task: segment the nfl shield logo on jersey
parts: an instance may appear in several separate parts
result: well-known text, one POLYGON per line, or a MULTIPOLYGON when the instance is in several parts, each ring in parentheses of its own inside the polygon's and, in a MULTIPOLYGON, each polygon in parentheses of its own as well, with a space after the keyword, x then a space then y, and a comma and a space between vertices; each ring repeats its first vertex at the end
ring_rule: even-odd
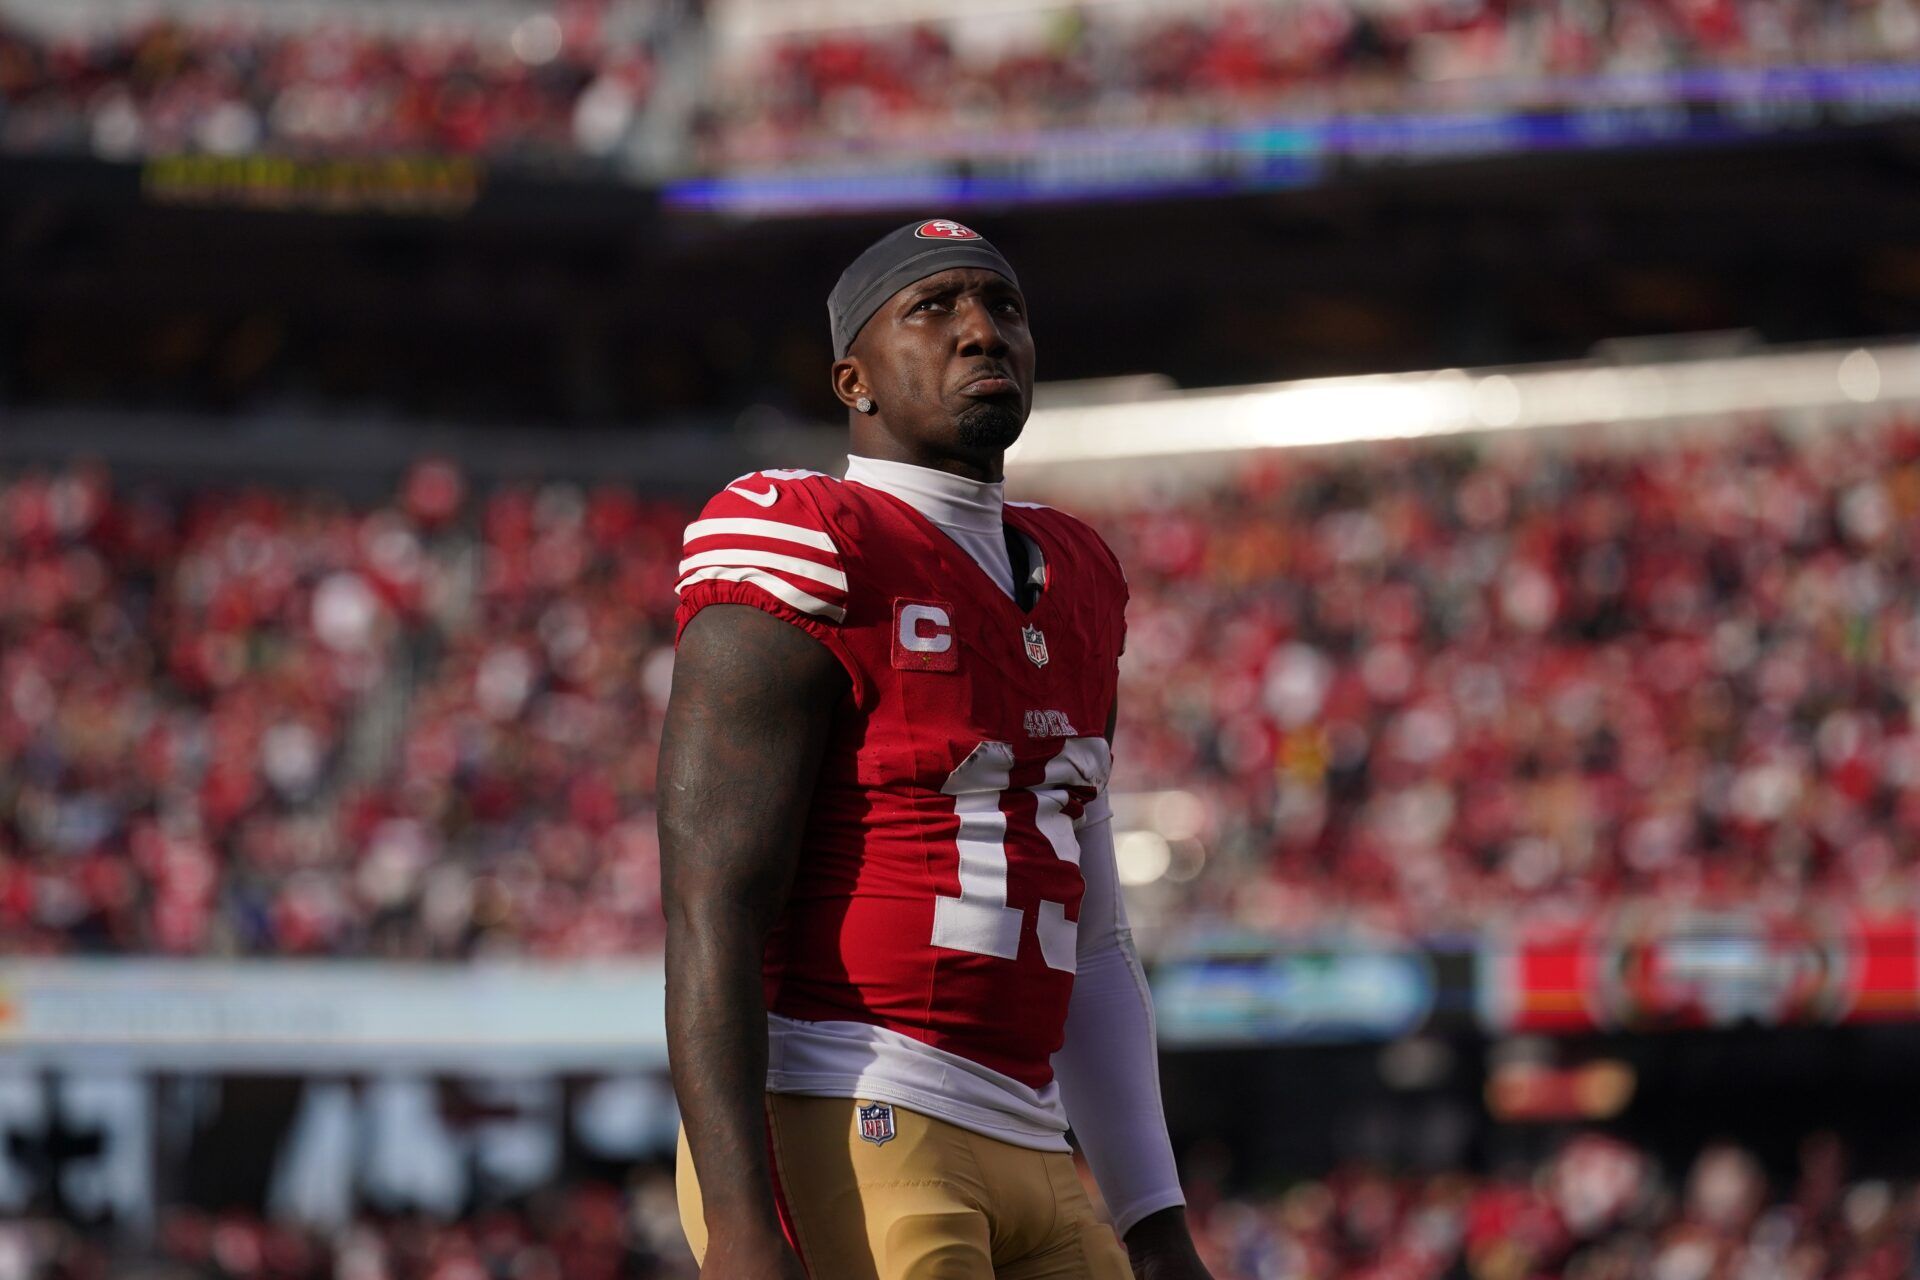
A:
POLYGON ((1046 640, 1043 634, 1037 626, 1029 625, 1022 628, 1022 635, 1026 656, 1038 667, 1043 667, 1048 663, 1049 657, 1046 640))
POLYGON ((877 1145, 882 1145, 896 1136, 892 1106, 884 1101, 857 1107, 857 1115, 862 1139, 877 1145))

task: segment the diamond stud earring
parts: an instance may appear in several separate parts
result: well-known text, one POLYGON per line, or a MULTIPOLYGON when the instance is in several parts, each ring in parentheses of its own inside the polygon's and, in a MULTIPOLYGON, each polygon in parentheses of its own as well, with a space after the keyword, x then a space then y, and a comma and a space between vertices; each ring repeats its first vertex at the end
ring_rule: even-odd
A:
POLYGON ((856 407, 859 412, 863 414, 872 414, 875 408, 874 403, 869 397, 861 396, 856 403, 856 407))

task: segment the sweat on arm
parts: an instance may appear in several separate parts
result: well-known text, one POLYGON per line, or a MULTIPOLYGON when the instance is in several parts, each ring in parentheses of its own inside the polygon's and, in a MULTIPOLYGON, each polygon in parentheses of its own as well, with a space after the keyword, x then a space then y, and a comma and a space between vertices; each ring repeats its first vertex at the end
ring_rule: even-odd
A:
POLYGON ((659 763, 659 818, 664 906, 667 920, 667 1031, 672 1074, 710 1224, 726 1224, 725 1238, 780 1238, 764 1122, 768 1027, 760 976, 766 939, 788 896, 822 749, 849 680, 840 662, 821 642, 788 622, 745 604, 715 604, 700 610, 682 631, 659 763))

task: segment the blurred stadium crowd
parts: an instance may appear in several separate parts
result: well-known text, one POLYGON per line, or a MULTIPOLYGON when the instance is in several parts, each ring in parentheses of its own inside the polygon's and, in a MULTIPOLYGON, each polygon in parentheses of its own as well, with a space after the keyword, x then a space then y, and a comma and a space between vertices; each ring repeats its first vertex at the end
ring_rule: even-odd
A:
POLYGON ((117 159, 183 152, 235 155, 257 152, 346 155, 478 153, 505 160, 539 161, 576 154, 604 155, 621 141, 651 89, 655 66, 646 40, 606 39, 589 8, 564 23, 549 15, 529 19, 510 31, 491 33, 449 25, 395 31, 359 25, 346 13, 303 27, 268 26, 255 19, 144 16, 117 26, 50 36, 9 24, 0 10, 0 148, 11 151, 82 153, 117 159))
POLYGON ((1198 878, 1185 909, 1283 933, 1341 917, 1400 933, 1475 928, 1521 907, 1585 912, 1622 897, 1701 907, 1745 902, 1793 911, 1815 893, 1861 902, 1910 901, 1920 806, 1920 745, 1908 700, 1920 653, 1914 607, 1913 522, 1920 513, 1920 435, 1904 423, 1886 430, 1831 429, 1796 440, 1753 425, 1715 441, 1629 451, 1385 446, 1338 455, 1290 456, 1199 502, 1091 514, 1113 540, 1134 586, 1116 788, 1178 778, 1203 798, 1214 852, 1243 874, 1198 878))
MULTIPOLYGON (((1920 55, 1920 14, 1910 0, 1633 0, 1605 5, 1578 0, 1443 0, 1391 7, 1354 0, 1254 3, 1146 15, 1037 7, 1035 19, 1003 41, 959 43, 948 26, 893 24, 847 32, 775 37, 723 57, 699 95, 693 158, 720 168, 888 148, 958 150, 1036 129, 1218 122, 1273 116, 1487 106, 1541 106, 1572 100, 1675 101, 1688 91, 1639 81, 1601 90, 1590 78, 1712 68, 1900 62, 1920 55)), ((447 23, 401 35, 356 25, 345 13, 302 28, 180 15, 52 34, 0 19, 0 146, 13 151, 77 151, 119 157, 182 151, 359 154, 432 150, 525 160, 608 155, 626 142, 654 84, 656 45, 673 23, 701 21, 678 5, 656 4, 659 22, 605 24, 603 0, 538 13, 513 28, 487 31, 447 23)))
MULTIPOLYGON (((1665 1178, 1647 1154, 1611 1136, 1575 1134, 1542 1161, 1516 1162, 1499 1174, 1393 1175, 1354 1165, 1269 1195, 1217 1196, 1200 1177, 1191 1187, 1197 1242, 1219 1280, 1315 1280, 1336 1275, 1361 1280, 1532 1280, 1551 1276, 1573 1280, 1904 1280, 1920 1260, 1920 1185, 1851 1178, 1838 1140, 1817 1134, 1801 1144, 1799 1168, 1790 1185, 1771 1186, 1753 1153, 1727 1142, 1706 1148, 1677 1182, 1665 1178)), ((624 1185, 582 1181, 544 1191, 532 1203, 483 1210, 450 1225, 407 1216, 362 1219, 333 1232, 269 1223, 244 1215, 173 1211, 164 1216, 151 1255, 139 1262, 115 1254, 92 1234, 42 1218, 0 1225, 0 1278, 13 1280, 427 1280, 681 1280, 694 1274, 677 1226, 670 1174, 642 1168, 624 1185)))
POLYGON ((1426 1178, 1397 1177, 1362 1168, 1341 1169, 1269 1199, 1228 1199, 1202 1212, 1202 1241, 1219 1276, 1247 1280, 1340 1276, 1376 1280, 1438 1280, 1459 1275, 1478 1280, 1526 1280, 1547 1276, 1578 1280, 1709 1280, 1713 1277, 1884 1280, 1910 1275, 1920 1238, 1920 1187, 1873 1181, 1847 1182, 1841 1147, 1825 1136, 1806 1141, 1795 1186, 1771 1189, 1753 1154, 1728 1142, 1703 1149, 1676 1187, 1665 1180, 1646 1154, 1614 1138, 1587 1133, 1573 1138, 1545 1161, 1483 1178, 1452 1171, 1426 1178))
POLYGON ((116 493, 98 471, 16 479, 5 488, 4 614, 4 863, 0 933, 13 949, 436 956, 513 952, 580 955, 650 949, 658 940, 656 849, 651 810, 653 755, 670 672, 672 573, 684 511, 564 486, 499 492, 467 509, 451 467, 421 466, 389 505, 358 511, 331 497, 267 492, 116 493))
POLYGON ((1232 122, 1298 114, 1348 114, 1484 106, 1549 106, 1582 98, 1671 101, 1674 89, 1623 83, 1610 95, 1589 79, 1704 68, 1890 61, 1920 54, 1920 14, 1905 0, 1870 0, 1840 6, 1794 0, 1638 0, 1600 5, 1574 0, 1448 0, 1388 6, 1349 0, 1309 0, 1305 3, 1251 3, 1122 23, 1082 11, 1063 11, 1044 37, 989 51, 957 48, 946 32, 927 26, 783 40, 721 82, 707 139, 711 164, 776 164, 821 153, 884 148, 963 155, 989 137, 1049 128, 1232 122))
POLYGON ((0 1225, 0 1280, 353 1280, 689 1280, 695 1274, 679 1224, 670 1170, 642 1165, 623 1184, 586 1180, 557 1184, 522 1202, 477 1210, 450 1222, 406 1213, 364 1216, 338 1229, 326 1230, 273 1221, 243 1212, 212 1213, 180 1208, 163 1211, 150 1247, 135 1251, 116 1248, 70 1222, 44 1217, 0 1225))
MULTIPOLYGON (((1795 435, 1760 423, 1646 450, 1523 439, 1278 456, 1212 491, 1083 512, 1113 540, 1133 583, 1115 792, 1183 790, 1199 862, 1174 897, 1172 920, 1290 934, 1352 922, 1404 934, 1470 930, 1522 910, 1585 910, 1632 898, 1796 909, 1816 895, 1865 904, 1911 898, 1920 807, 1920 744, 1909 699, 1920 665, 1915 529, 1920 517, 1920 426, 1904 423, 1795 435)), ((381 504, 263 489, 170 493, 85 467, 0 482, 0 948, 22 953, 584 956, 649 950, 660 941, 652 790, 657 733, 671 678, 671 588, 686 506, 562 483, 471 492, 451 464, 425 461, 381 504)))

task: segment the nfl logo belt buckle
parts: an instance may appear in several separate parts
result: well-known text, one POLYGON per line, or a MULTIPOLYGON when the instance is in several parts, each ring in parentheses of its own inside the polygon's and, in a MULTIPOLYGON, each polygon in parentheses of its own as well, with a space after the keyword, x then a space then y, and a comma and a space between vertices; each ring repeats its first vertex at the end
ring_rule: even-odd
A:
POLYGON ((857 1104, 857 1116, 861 1139, 876 1145, 882 1145, 896 1136, 893 1109, 891 1103, 877 1102, 870 1104, 857 1104))

